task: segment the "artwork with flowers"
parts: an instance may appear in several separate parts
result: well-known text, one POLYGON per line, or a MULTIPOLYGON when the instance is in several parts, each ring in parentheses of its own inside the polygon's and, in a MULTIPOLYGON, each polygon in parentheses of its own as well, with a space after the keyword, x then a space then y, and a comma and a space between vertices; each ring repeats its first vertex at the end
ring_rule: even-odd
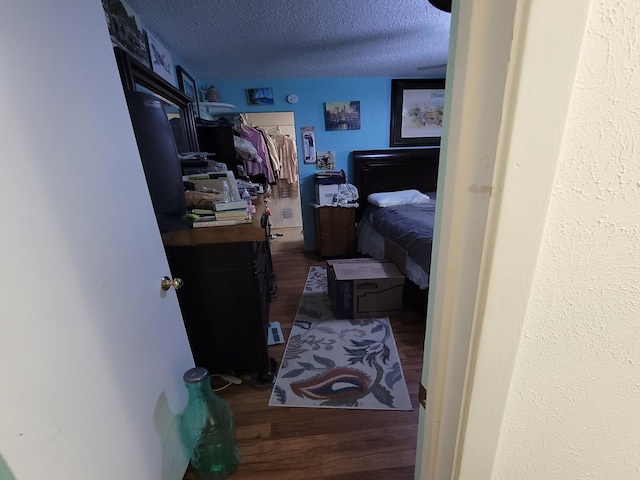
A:
POLYGON ((391 115, 390 146, 422 146, 439 145, 442 134, 442 127, 445 98, 445 83, 443 79, 402 79, 400 80, 392 80, 391 115))

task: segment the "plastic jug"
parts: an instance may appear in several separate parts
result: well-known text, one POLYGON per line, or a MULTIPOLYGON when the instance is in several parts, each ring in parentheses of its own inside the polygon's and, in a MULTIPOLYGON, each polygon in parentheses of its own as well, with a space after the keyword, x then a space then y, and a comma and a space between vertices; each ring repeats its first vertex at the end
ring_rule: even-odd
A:
POLYGON ((215 394, 211 388, 210 377, 206 368, 196 367, 185 372, 183 379, 188 392, 188 402, 180 416, 180 429, 182 441, 191 460, 191 465, 201 479, 216 480, 226 478, 236 470, 240 462, 240 454, 235 435, 235 425, 231 409, 227 403, 215 394))

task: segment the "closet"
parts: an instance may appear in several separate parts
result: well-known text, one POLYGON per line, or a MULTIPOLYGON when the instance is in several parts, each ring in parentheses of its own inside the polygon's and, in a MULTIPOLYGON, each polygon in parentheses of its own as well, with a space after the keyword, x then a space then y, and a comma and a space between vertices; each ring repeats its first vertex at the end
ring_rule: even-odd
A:
POLYGON ((283 146, 285 153, 282 159, 269 159, 274 171, 274 177, 266 181, 270 192, 268 206, 271 212, 270 221, 272 228, 286 228, 293 227, 302 228, 302 216, 296 138, 296 130, 293 112, 267 112, 231 113, 213 115, 214 126, 208 121, 206 125, 201 122, 197 127, 200 150, 216 153, 216 159, 227 164, 238 176, 235 164, 246 165, 249 176, 261 170, 255 165, 239 159, 246 153, 238 143, 237 137, 234 146, 234 136, 242 138, 254 136, 254 131, 266 134, 282 153, 283 146))

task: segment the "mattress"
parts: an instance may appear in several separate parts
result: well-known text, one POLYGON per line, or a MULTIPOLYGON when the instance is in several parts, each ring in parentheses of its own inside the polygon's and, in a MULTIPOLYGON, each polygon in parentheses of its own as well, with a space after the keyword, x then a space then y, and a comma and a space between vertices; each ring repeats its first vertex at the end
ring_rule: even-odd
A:
POLYGON ((369 255, 375 258, 384 258, 384 238, 391 240, 406 251, 408 256, 407 269, 407 277, 423 289, 427 288, 431 261, 432 245, 435 215, 435 199, 427 203, 415 205, 402 205, 382 208, 369 205, 364 211, 361 219, 358 223, 358 251, 363 254, 369 255))

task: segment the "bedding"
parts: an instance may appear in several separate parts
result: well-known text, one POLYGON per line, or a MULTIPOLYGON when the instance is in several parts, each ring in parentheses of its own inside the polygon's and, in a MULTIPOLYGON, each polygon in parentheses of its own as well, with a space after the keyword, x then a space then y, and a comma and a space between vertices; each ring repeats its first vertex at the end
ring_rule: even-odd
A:
POLYGON ((371 204, 366 207, 357 226, 358 252, 377 258, 384 258, 384 238, 391 240, 406 251, 408 256, 406 276, 422 290, 428 287, 435 213, 436 199, 434 191, 426 194, 427 200, 422 199, 422 203, 406 203, 381 207, 371 204))

